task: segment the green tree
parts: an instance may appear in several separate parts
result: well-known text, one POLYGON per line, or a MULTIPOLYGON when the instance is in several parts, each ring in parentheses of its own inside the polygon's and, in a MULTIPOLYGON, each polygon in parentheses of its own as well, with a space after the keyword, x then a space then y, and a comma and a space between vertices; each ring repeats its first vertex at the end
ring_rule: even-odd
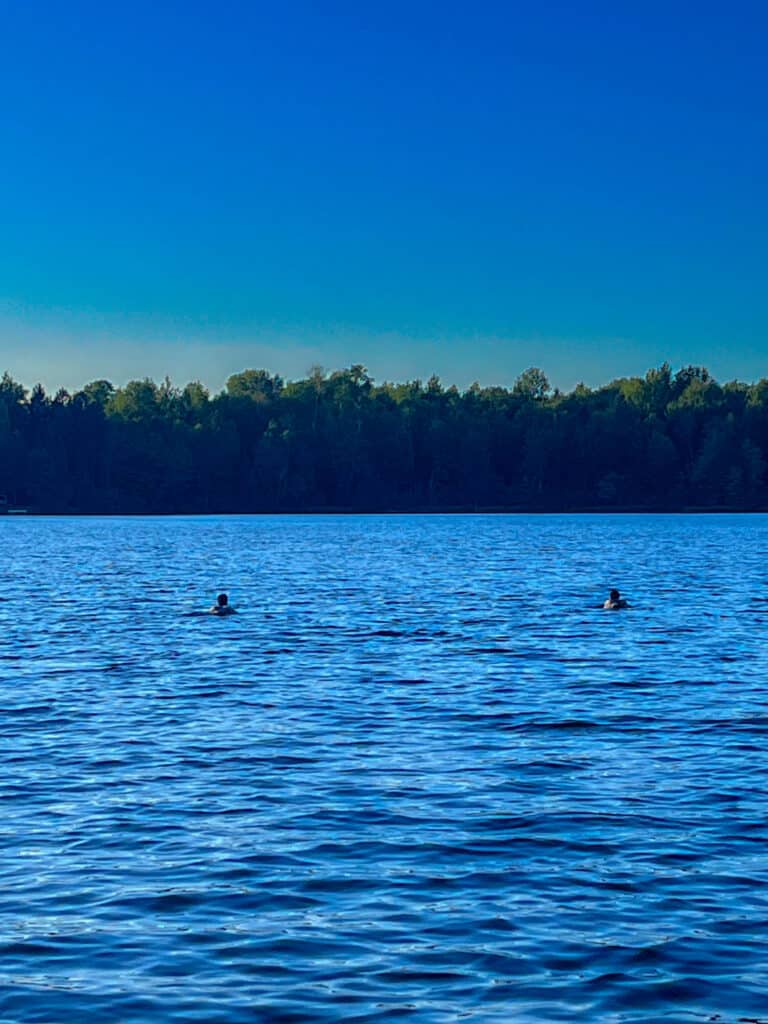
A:
POLYGON ((542 401, 550 394, 550 385, 548 379, 541 369, 534 367, 527 369, 516 379, 513 390, 515 395, 527 400, 542 401))
POLYGON ((249 369, 229 377, 226 384, 226 390, 228 395, 233 398, 246 398, 258 401, 273 400, 283 389, 283 380, 278 376, 273 376, 267 371, 263 369, 249 369))

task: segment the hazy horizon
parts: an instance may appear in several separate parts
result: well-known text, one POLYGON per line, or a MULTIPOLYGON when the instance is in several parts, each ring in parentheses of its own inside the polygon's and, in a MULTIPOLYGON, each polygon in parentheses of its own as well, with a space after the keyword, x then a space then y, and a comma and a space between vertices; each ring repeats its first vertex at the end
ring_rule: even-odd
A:
POLYGON ((6 160, 0 172, 0 365, 22 380, 73 388, 92 378, 200 378, 215 391, 229 374, 253 365, 295 378, 317 363, 333 369, 361 361, 378 380, 438 376, 450 383, 511 383, 526 366, 540 365, 559 388, 635 374, 661 362, 706 364, 719 379, 756 379, 768 373, 768 292, 765 285, 768 66, 761 53, 768 13, 763 5, 745 1, 716 11, 691 2, 625 11, 605 2, 516 8, 495 1, 475 6, 391 3, 385 8, 297 3, 282 11, 240 2, 159 8, 143 0, 125 9, 79 0, 65 6, 44 0, 8 9, 0 45, 6 160))
MULTIPOLYGON (((543 344, 522 347, 532 358, 494 369, 488 362, 492 347, 501 343, 498 339, 489 339, 484 344, 476 343, 475 348, 486 349, 473 374, 471 364, 458 370, 450 352, 445 360, 415 356, 403 362, 403 372, 386 372, 387 360, 358 358, 352 353, 332 362, 320 346, 295 346, 283 353, 276 345, 239 343, 218 345, 213 353, 204 343, 172 342, 153 346, 149 359, 144 352, 131 352, 126 356, 102 357, 96 350, 98 345, 75 347, 65 360, 41 361, 50 368, 38 373, 34 369, 40 365, 39 352, 20 351, 15 358, 0 360, 0 375, 5 372, 28 389, 40 383, 51 396, 61 388, 73 394, 94 380, 106 379, 116 387, 122 387, 132 380, 151 379, 158 383, 168 377, 175 386, 182 387, 189 382, 200 382, 213 394, 224 390, 228 378, 247 369, 262 369, 287 381, 303 379, 317 366, 329 373, 362 363, 377 384, 420 380, 424 382, 436 375, 445 387, 455 386, 464 391, 473 384, 511 388, 519 374, 533 365, 544 371, 552 387, 564 392, 571 391, 580 383, 594 390, 624 377, 643 377, 648 370, 668 362, 674 371, 688 365, 704 366, 720 384, 735 380, 749 384, 768 377, 768 365, 751 373, 723 373, 718 370, 719 361, 713 364, 694 358, 671 359, 663 351, 651 363, 629 365, 620 353, 604 362, 604 373, 591 376, 574 372, 552 374, 543 344), (616 367, 615 373, 607 368, 612 365, 616 367)), ((423 348, 440 349, 440 342, 433 342, 423 348)), ((0 344, 0 357, 5 352, 0 344)))
POLYGON ((0 373, 6 372, 29 388, 39 382, 51 393, 61 388, 74 392, 92 380, 108 379, 116 386, 147 377, 159 381, 168 376, 177 386, 199 380, 213 393, 223 388, 229 376, 249 368, 264 369, 287 380, 304 378, 317 364, 329 372, 362 363, 377 383, 439 377, 446 386, 468 387, 477 380, 482 386, 511 386, 522 370, 534 365, 544 370, 553 386, 567 392, 581 382, 594 389, 621 377, 643 376, 648 369, 669 362, 674 369, 687 365, 703 365, 720 382, 736 379, 750 383, 768 376, 768 361, 758 352, 736 352, 725 347, 708 361, 694 348, 666 345, 642 346, 622 338, 581 342, 572 339, 438 338, 405 339, 393 332, 377 334, 359 328, 328 331, 329 342, 320 332, 265 330, 257 340, 214 338, 187 324, 138 325, 146 331, 142 345, 123 341, 137 329, 123 322, 110 328, 94 316, 73 322, 71 317, 61 316, 70 323, 63 330, 52 317, 39 321, 25 313, 18 335, 23 344, 12 344, 13 327, 0 311, 0 373))

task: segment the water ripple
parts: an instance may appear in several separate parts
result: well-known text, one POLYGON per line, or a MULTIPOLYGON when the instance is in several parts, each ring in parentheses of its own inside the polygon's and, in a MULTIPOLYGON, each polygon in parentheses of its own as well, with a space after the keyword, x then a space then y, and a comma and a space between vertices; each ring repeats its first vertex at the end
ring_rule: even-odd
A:
POLYGON ((768 1021, 768 800, 765 793, 766 610, 745 598, 766 589, 766 517, 611 516, 373 517, 18 519, 0 521, 6 564, 0 619, 0 735, 5 771, 0 778, 0 1019, 4 1022, 207 1022, 213 1024, 367 1021, 665 1024, 768 1021), (626 591, 634 607, 625 615, 602 614, 598 603, 613 584, 626 591), (220 621, 203 612, 219 589, 228 589, 241 614, 220 621), (697 561, 682 570, 677 553, 693 550, 697 561))

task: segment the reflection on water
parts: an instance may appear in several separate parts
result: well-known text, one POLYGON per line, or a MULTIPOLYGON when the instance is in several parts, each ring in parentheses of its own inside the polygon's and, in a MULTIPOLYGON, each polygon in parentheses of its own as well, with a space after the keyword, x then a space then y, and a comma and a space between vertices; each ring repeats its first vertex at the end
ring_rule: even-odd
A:
POLYGON ((0 604, 0 737, 3 771, 0 787, 0 1019, 4 1022, 272 1022, 326 1021, 671 1022, 768 1020, 768 799, 766 795, 768 568, 765 517, 407 516, 0 520, 4 599, 0 604), (200 614, 223 588, 241 613, 227 620, 200 614), (610 587, 618 585, 635 606, 622 614, 598 610, 610 587))

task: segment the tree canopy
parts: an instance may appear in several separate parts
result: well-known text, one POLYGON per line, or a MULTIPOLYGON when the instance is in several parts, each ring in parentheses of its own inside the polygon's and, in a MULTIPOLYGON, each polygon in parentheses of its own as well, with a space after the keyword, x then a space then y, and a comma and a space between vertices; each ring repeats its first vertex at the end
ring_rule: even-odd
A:
POLYGON ((376 384, 362 365, 329 373, 316 366, 305 379, 287 382, 263 369, 248 369, 230 377, 223 392, 212 396, 199 381, 178 389, 171 381, 133 380, 121 388, 97 379, 72 395, 62 389, 51 397, 39 384, 29 390, 5 373, 0 380, 0 491, 11 504, 43 512, 116 513, 510 508, 524 510, 732 508, 768 508, 768 381, 718 383, 704 367, 688 366, 675 371, 666 363, 640 377, 621 378, 594 390, 581 384, 568 394, 552 390, 545 374, 536 367, 523 372, 511 388, 472 386, 463 392, 438 380, 376 384))

